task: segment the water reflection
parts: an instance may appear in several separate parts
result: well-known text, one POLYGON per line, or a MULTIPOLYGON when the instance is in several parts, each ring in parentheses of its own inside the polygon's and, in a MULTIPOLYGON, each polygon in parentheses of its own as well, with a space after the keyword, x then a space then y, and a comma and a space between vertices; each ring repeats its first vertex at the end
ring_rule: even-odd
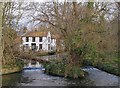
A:
POLYGON ((87 72, 90 74, 83 79, 69 79, 61 77, 53 76, 48 75, 43 72, 45 71, 37 70, 23 70, 22 72, 18 73, 11 74, 7 75, 3 75, 3 79, 2 82, 3 86, 118 86, 118 77, 107 73, 99 70, 97 69, 90 68, 88 69, 89 68, 83 70, 89 71, 87 72))
POLYGON ((3 76, 3 86, 80 86, 89 85, 93 83, 89 80, 87 79, 80 79, 82 80, 78 79, 79 80, 68 79, 61 77, 57 77, 44 74, 44 72, 39 70, 33 70, 35 71, 31 70, 24 70, 20 73, 18 73, 6 75, 3 76))
POLYGON ((20 84, 18 83, 24 83, 22 82, 26 83, 30 82, 30 81, 28 77, 24 77, 22 74, 22 72, 18 73, 16 73, 7 75, 3 75, 2 78, 2 86, 16 86, 20 84))
MULTIPOLYGON (((118 77, 114 75, 109 74, 105 72, 92 67, 87 68, 84 69, 82 69, 88 72, 90 74, 83 79, 67 79, 67 78, 51 76, 44 73, 44 71, 38 69, 34 70, 24 70, 21 72, 7 75, 3 75, 2 77, 3 81, 2 79, 2 85, 5 86, 64 86, 68 87, 73 86, 118 86, 118 77)), ((65 58, 62 54, 61 56, 59 55, 52 55, 50 56, 44 56, 41 58, 48 59, 57 59, 58 57, 61 58, 65 58)), ((28 62, 29 64, 29 61, 28 62)))

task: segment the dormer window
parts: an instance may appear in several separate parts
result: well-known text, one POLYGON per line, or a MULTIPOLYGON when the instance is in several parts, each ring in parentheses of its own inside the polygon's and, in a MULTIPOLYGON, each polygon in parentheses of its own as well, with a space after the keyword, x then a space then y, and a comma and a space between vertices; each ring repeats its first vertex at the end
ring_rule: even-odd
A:
POLYGON ((29 42, 29 37, 26 37, 26 42, 29 42))
POLYGON ((39 37, 39 42, 42 42, 42 37, 39 37))
POLYGON ((32 37, 32 42, 35 42, 35 37, 32 37))

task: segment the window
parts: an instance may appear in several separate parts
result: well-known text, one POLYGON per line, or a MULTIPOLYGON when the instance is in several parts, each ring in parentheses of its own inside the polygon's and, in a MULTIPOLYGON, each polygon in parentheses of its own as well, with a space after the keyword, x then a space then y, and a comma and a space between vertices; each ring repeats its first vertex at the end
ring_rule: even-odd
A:
POLYGON ((33 43, 31 44, 32 50, 36 50, 37 48, 36 43, 33 43))
POLYGON ((39 50, 43 49, 42 48, 42 44, 39 44, 39 50))
POLYGON ((51 50, 54 50, 54 48, 55 47, 51 46, 51 50))
POLYGON ((48 37, 48 42, 50 42, 50 37, 48 37))
POLYGON ((32 37, 32 42, 35 42, 35 37, 32 37))
POLYGON ((42 42, 42 37, 39 37, 39 42, 42 42))
POLYGON ((26 37, 26 42, 29 42, 29 37, 26 37))
POLYGON ((50 44, 48 44, 48 50, 50 50, 50 44))

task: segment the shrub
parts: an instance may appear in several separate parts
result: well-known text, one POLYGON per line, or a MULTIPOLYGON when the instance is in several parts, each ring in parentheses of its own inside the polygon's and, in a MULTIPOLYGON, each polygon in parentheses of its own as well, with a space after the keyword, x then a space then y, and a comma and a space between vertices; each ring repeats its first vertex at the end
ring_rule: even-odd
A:
POLYGON ((45 71, 47 74, 61 76, 65 76, 67 70, 68 74, 67 77, 72 78, 81 78, 85 76, 83 75, 85 75, 83 70, 79 68, 77 68, 74 66, 73 66, 70 68, 66 66, 66 60, 52 60, 52 62, 46 63, 44 63, 44 66, 46 70, 45 71))

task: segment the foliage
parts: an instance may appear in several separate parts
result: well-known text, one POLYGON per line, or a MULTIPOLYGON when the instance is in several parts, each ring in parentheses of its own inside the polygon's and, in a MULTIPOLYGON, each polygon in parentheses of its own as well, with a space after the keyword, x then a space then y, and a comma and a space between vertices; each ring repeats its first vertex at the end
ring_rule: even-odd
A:
MULTIPOLYGON (((50 26, 52 26, 56 33, 59 33, 64 41, 65 48, 69 55, 67 59, 67 63, 66 66, 68 66, 68 70, 70 71, 77 72, 71 69, 76 67, 77 68, 81 67, 84 59, 87 58, 88 58, 94 62, 95 65, 96 63, 96 61, 101 61, 101 59, 98 59, 98 57, 103 58, 105 57, 101 54, 100 53, 104 51, 109 51, 111 48, 111 44, 112 46, 116 45, 111 42, 112 37, 113 36, 109 35, 108 29, 111 29, 107 26, 110 26, 110 24, 108 20, 107 21, 105 17, 110 11, 109 4, 112 4, 110 3, 102 3, 88 2, 81 4, 83 3, 71 2, 70 3, 65 1, 63 3, 55 2, 46 3, 42 3, 41 5, 34 3, 31 4, 34 9, 40 12, 40 15, 38 12, 38 16, 31 16, 33 17, 33 21, 40 21, 40 23, 44 23, 50 26), (106 45, 107 43, 108 45, 108 46, 106 45)), ((66 75, 70 73, 66 71, 67 72, 66 75)))
POLYGON ((7 74, 21 71, 23 69, 23 65, 24 65, 23 61, 19 60, 21 59, 16 58, 13 62, 9 62, 8 64, 3 64, 2 67, 2 74, 7 74))
POLYGON ((119 60, 118 56, 114 55, 115 54, 113 51, 112 53, 108 54, 110 53, 104 53, 100 54, 102 53, 98 54, 100 56, 97 58, 92 59, 94 58, 88 58, 84 59, 83 63, 85 67, 86 66, 93 66, 105 71, 116 75, 120 76, 119 67, 119 60))
MULTIPOLYGON (((16 27, 13 27, 14 22, 15 24, 14 20, 15 16, 14 12, 15 10, 14 6, 15 8, 15 3, 11 2, 3 2, 5 3, 1 3, 3 4, 3 8, 1 9, 3 9, 2 22, 2 29, 3 27, 2 31, 3 35, 2 41, 3 53, 2 61, 3 69, 8 69, 8 72, 10 67, 10 69, 15 67, 15 71, 16 71, 20 70, 23 66, 23 62, 22 64, 21 61, 16 58, 14 50, 16 46, 17 45, 13 45, 15 44, 15 40, 18 36, 16 31, 15 28, 16 27)), ((12 72, 11 70, 10 72, 12 72)))
MULTIPOLYGON (((65 69, 66 76, 69 75, 69 71, 74 73, 74 77, 77 78, 79 74, 75 73, 78 72, 76 71, 81 72, 77 69, 82 66, 83 62, 83 61, 87 59, 87 63, 91 62, 89 63, 97 66, 98 62, 102 62, 106 57, 102 52, 117 51, 118 46, 117 41, 117 35, 118 35, 117 31, 118 27, 117 23, 117 16, 116 12, 118 11, 114 10, 115 13, 111 15, 113 16, 114 14, 114 19, 111 20, 107 19, 107 17, 108 13, 110 17, 110 13, 111 11, 110 4, 112 7, 111 3, 88 2, 84 3, 70 2, 71 3, 64 1, 66 2, 61 3, 57 2, 48 2, 40 4, 38 3, 30 3, 28 7, 25 9, 29 8, 34 14, 36 10, 37 12, 36 16, 32 15, 31 16, 33 17, 32 21, 39 21, 39 22, 48 26, 56 32, 54 33, 58 33, 64 41, 64 44, 65 48, 69 55, 68 56, 65 66, 68 69, 65 69)), ((13 62, 15 57, 15 51, 13 51, 14 45, 14 40, 17 35, 13 27, 13 19, 16 18, 12 13, 14 12, 15 4, 10 2, 4 4, 3 13, 3 32, 4 54, 3 63, 9 62, 13 62)), ((20 55, 24 57, 25 58, 31 58, 36 54, 35 52, 29 53, 20 52, 20 55)), ((20 18, 20 16, 17 17, 20 18)), ((18 50, 17 53, 19 53, 18 50)))
POLYGON ((85 76, 85 72, 79 68, 74 67, 72 66, 73 67, 68 67, 66 64, 66 59, 60 59, 58 60, 59 59, 53 60, 52 61, 48 63, 44 63, 44 66, 46 70, 44 71, 48 74, 59 76, 63 76, 70 78, 81 78, 85 76), (66 74, 66 70, 68 72, 67 77, 66 74))

